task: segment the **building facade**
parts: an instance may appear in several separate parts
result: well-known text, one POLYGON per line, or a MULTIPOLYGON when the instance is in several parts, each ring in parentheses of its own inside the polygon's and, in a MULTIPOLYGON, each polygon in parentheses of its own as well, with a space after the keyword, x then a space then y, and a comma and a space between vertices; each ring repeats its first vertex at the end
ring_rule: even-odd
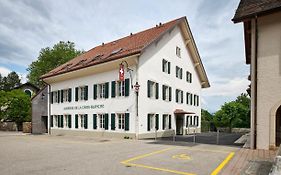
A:
POLYGON ((243 22, 244 26, 245 49, 246 57, 246 63, 250 65, 250 74, 249 78, 251 82, 249 93, 251 97, 251 148, 264 149, 273 149, 279 146, 281 142, 281 87, 281 61, 280 63, 281 55, 281 1, 275 0, 265 0, 251 1, 241 0, 239 6, 233 19, 234 23, 243 22))
POLYGON ((192 35, 185 17, 183 17, 152 28, 96 47, 45 75, 41 78, 49 85, 49 98, 48 113, 50 124, 49 133, 54 134, 95 135, 112 137, 147 138, 171 136, 175 134, 187 134, 193 132, 200 132, 201 110, 201 89, 210 86, 192 35))

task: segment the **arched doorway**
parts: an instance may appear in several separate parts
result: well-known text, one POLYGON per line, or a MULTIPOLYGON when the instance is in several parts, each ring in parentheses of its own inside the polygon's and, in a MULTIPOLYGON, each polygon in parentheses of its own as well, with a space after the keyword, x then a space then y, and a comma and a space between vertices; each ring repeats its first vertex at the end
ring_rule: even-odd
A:
POLYGON ((275 119, 276 123, 275 132, 276 132, 275 141, 277 147, 279 147, 279 146, 281 143, 281 106, 277 109, 276 114, 276 121, 275 119))
POLYGON ((30 98, 32 95, 32 94, 31 90, 27 89, 24 90, 24 91, 30 98))

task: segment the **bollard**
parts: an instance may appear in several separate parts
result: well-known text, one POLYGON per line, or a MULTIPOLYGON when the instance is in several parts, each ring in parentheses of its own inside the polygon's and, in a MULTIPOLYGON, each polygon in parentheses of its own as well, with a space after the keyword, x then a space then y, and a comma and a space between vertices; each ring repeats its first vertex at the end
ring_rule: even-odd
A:
POLYGON ((219 144, 219 128, 217 131, 217 139, 216 142, 218 146, 219 144))
POLYGON ((195 128, 193 131, 193 142, 196 143, 196 137, 195 128))

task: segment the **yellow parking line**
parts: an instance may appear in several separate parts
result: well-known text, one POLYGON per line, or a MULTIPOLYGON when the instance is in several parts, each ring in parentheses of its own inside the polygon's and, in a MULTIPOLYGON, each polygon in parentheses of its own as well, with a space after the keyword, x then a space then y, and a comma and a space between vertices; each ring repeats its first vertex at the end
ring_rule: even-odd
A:
POLYGON ((163 168, 159 168, 145 165, 139 164, 128 163, 124 163, 124 164, 132 166, 140 167, 150 169, 161 171, 168 172, 176 174, 187 175, 197 175, 195 174, 189 173, 180 171, 172 170, 163 168))
POLYGON ((156 154, 158 154, 172 149, 173 148, 169 148, 165 149, 157 151, 142 155, 129 159, 126 160, 121 162, 121 163, 125 164, 123 163, 127 163, 131 161, 132 161, 146 157, 156 154))
POLYGON ((217 175, 227 163, 231 160, 235 153, 234 152, 230 152, 229 154, 221 164, 210 174, 213 175, 217 175))

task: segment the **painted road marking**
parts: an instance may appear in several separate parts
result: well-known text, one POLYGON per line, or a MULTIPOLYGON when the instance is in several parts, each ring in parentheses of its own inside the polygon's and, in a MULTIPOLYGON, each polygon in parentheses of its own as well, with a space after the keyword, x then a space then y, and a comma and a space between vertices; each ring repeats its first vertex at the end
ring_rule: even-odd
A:
MULTIPOLYGON (((157 154, 163 153, 172 149, 174 148, 169 148, 165 149, 149 153, 138 156, 125 160, 119 163, 126 165, 150 169, 160 171, 168 172, 176 174, 187 175, 195 175, 197 174, 186 172, 180 171, 163 168, 155 167, 141 164, 131 163, 131 161, 139 160, 140 159, 151 156, 157 154)), ((197 149, 190 149, 188 150, 201 151, 217 152, 224 153, 229 153, 227 157, 225 158, 223 162, 221 162, 217 168, 210 174, 213 175, 217 175, 230 160, 231 160, 235 153, 234 152, 220 151, 215 150, 197 149)), ((184 157, 187 155, 181 154, 182 157, 184 157)))
POLYGON ((185 160, 192 160, 192 158, 186 154, 180 154, 172 156, 172 158, 176 159, 185 160))

